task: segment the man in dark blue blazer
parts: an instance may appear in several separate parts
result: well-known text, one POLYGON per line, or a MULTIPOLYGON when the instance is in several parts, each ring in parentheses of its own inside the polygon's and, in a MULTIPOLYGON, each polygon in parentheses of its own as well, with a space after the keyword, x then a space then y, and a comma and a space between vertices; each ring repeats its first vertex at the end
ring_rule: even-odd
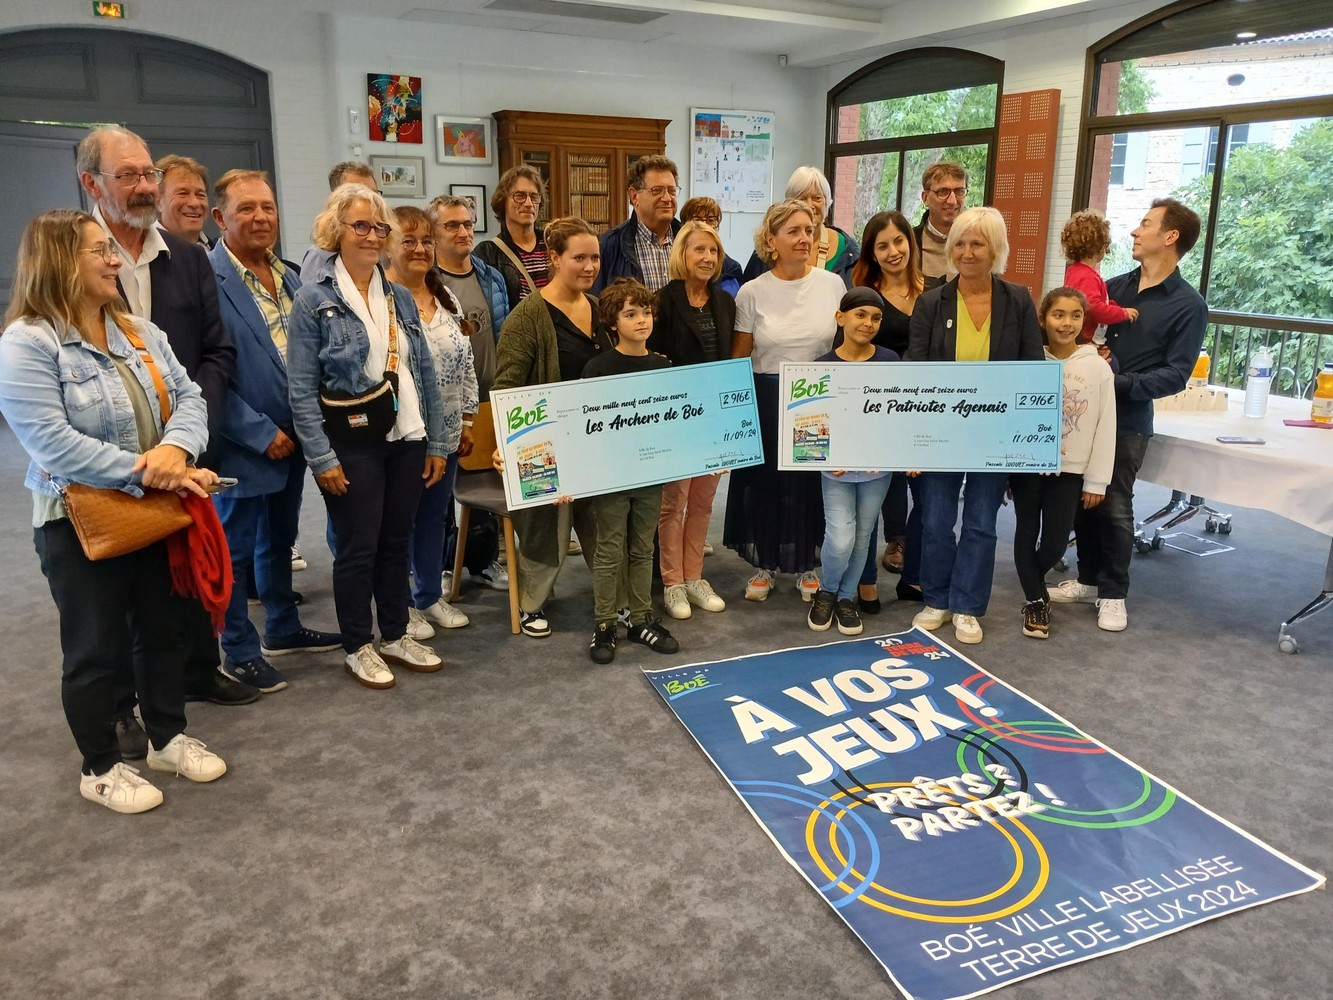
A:
MULTIPOLYGON (((93 130, 79 143, 76 164, 80 185, 95 204, 92 214, 103 227, 122 264, 116 280, 131 312, 146 319, 164 331, 176 357, 201 390, 208 407, 210 446, 193 460, 199 467, 213 467, 223 402, 235 368, 235 351, 219 320, 216 284, 203 249, 157 227, 156 203, 161 177, 141 136, 118 126, 105 126, 93 130)), ((235 683, 219 671, 218 645, 210 619, 198 601, 172 596, 183 652, 183 679, 187 699, 234 705, 257 701, 261 692, 235 683)), ((135 716, 135 678, 129 674, 118 679, 116 731, 124 759, 139 759, 148 755, 148 738, 135 716)))
POLYGON ((287 687, 287 679, 264 658, 297 652, 340 649, 341 636, 305 628, 300 621, 292 584, 291 548, 297 536, 306 464, 295 436, 289 402, 285 354, 287 322, 293 298, 300 285, 299 269, 276 258, 271 249, 278 235, 278 212, 268 177, 263 171, 231 170, 216 181, 213 214, 222 235, 208 255, 217 284, 221 321, 233 340, 237 355, 236 375, 226 397, 221 418, 218 473, 236 479, 239 485, 214 498, 231 551, 234 586, 222 636, 225 675, 268 693, 287 687), (252 567, 267 621, 262 642, 248 615, 246 590, 238 582, 246 580, 252 567))

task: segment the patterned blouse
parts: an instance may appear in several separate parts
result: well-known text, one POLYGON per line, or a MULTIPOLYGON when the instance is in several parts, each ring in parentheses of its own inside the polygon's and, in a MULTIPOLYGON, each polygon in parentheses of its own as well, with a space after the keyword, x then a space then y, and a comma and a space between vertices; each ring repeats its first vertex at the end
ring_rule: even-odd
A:
MULTIPOLYGON (((462 415, 475 413, 479 404, 479 394, 470 339, 462 332, 457 312, 451 312, 447 305, 437 300, 437 307, 431 320, 423 325, 434 363, 442 401, 445 426, 445 444, 450 455, 458 450, 462 429, 462 415)), ((446 293, 454 310, 460 310, 459 302, 446 287, 446 293)))

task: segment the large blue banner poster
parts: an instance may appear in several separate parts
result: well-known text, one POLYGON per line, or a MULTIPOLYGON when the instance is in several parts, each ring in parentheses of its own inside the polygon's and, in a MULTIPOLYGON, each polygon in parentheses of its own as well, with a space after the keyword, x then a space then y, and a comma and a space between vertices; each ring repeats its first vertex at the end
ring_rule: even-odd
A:
POLYGON ((1324 879, 1208 811, 990 674, 926 631, 904 633, 649 672, 648 678, 789 860, 876 956, 905 996, 938 1000, 976 996, 1042 972, 1137 945, 1209 919, 1318 887, 1324 879))

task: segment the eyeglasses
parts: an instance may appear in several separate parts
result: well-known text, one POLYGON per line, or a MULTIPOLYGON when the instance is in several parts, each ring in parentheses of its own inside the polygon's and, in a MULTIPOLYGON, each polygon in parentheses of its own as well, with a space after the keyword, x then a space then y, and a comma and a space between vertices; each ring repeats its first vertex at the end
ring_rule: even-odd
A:
POLYGON ((930 191, 933 196, 939 200, 946 201, 955 199, 961 202, 964 198, 967 191, 967 187, 956 187, 954 188, 937 188, 930 191))
POLYGON ((433 238, 425 238, 420 240, 410 237, 405 237, 400 240, 400 245, 403 250, 409 253, 413 252, 419 247, 424 250, 429 252, 434 250, 436 242, 433 238))
POLYGON ((148 170, 141 171, 125 170, 113 174, 105 171, 97 171, 101 175, 113 178, 117 183, 125 187, 131 187, 136 185, 141 178, 155 185, 159 185, 165 173, 156 167, 148 170))
POLYGON ((690 221, 696 221, 710 226, 716 229, 720 224, 721 220, 721 216, 707 216, 699 215, 693 217, 690 221))
POLYGON ((540 194, 535 192, 521 192, 515 191, 510 194, 510 200, 517 204, 530 203, 539 207, 542 203, 542 198, 540 194))
POLYGON ((678 193, 678 187, 657 186, 644 189, 652 198, 662 198, 664 195, 675 199, 678 193))
POLYGON ((457 233, 460 229, 470 231, 474 231, 476 227, 476 221, 451 221, 440 223, 438 227, 449 233, 457 233))
POLYGON ((366 238, 373 230, 382 240, 390 235, 391 229, 390 225, 384 222, 372 223, 362 220, 354 222, 345 222, 341 224, 352 229, 357 236, 366 238))
POLYGON ((81 253, 93 254, 101 257, 106 263, 116 262, 119 258, 113 246, 107 242, 102 242, 91 247, 79 248, 78 252, 81 253))

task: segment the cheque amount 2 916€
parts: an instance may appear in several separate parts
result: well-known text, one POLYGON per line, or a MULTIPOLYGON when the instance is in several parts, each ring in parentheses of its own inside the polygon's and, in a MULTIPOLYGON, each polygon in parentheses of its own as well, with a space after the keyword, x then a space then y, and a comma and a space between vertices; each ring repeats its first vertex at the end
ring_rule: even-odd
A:
POLYGON ((778 467, 785 470, 1059 472, 1063 418, 1063 365, 1055 361, 937 362, 783 364, 781 375, 778 467))

